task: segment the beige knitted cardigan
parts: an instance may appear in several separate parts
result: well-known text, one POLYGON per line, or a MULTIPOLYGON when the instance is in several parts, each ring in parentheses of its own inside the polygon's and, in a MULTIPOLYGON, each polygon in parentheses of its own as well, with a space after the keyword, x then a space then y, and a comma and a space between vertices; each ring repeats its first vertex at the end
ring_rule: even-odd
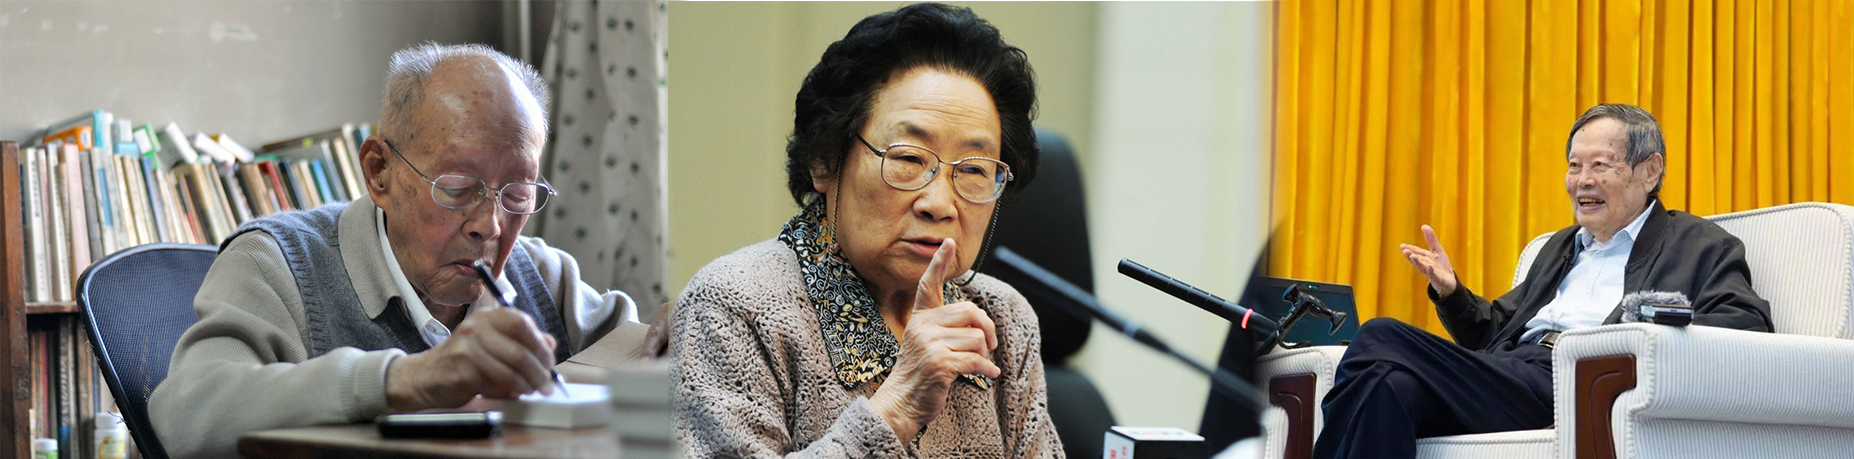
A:
POLYGON ((1063 457, 1062 449, 1048 414, 1037 320, 1025 299, 1011 287, 984 274, 962 289, 969 299, 987 311, 997 327, 999 344, 993 355, 1002 372, 988 391, 966 383, 954 383, 945 407, 914 445, 904 445, 868 402, 878 386, 869 383, 847 391, 834 373, 814 308, 810 305, 795 253, 780 241, 770 240, 746 247, 712 262, 697 273, 680 296, 670 324, 676 427, 680 444, 690 458, 749 457, 861 458, 898 456, 1020 458, 1063 457))

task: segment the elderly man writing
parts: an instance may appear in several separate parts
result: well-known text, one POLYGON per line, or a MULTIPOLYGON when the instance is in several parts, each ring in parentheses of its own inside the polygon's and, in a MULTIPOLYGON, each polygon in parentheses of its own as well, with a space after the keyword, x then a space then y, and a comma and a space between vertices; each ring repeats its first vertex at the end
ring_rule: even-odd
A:
POLYGON ((1683 212, 1665 210, 1657 198, 1664 173, 1665 153, 1661 133, 1652 115, 1632 105, 1606 104, 1590 108, 1574 123, 1568 145, 1565 183, 1577 224, 1554 234, 1540 251, 1523 282, 1491 303, 1463 287, 1432 228, 1422 227, 1428 249, 1402 244, 1403 255, 1429 280, 1430 294, 1454 343, 1392 319, 1377 319, 1365 324, 1339 364, 1333 387, 1324 401, 1325 426, 1315 446, 1315 457, 1415 457, 1417 437, 1424 437, 1544 428, 1552 424, 1553 400, 1551 348, 1562 331, 1618 322, 1622 314, 1617 305, 1625 293, 1644 291, 1680 292, 1693 301, 1693 324, 1771 332, 1768 303, 1753 291, 1743 243, 1713 223, 1683 212))
POLYGON ((168 376, 151 395, 149 407, 160 440, 171 456, 231 457, 239 434, 284 426, 361 421, 388 412, 459 406, 477 396, 504 397, 552 389, 550 367, 635 316, 635 306, 623 292, 598 292, 579 280, 575 259, 539 240, 518 235, 529 215, 541 210, 552 192, 540 175, 539 157, 546 137, 545 86, 532 69, 486 47, 425 44, 393 55, 378 132, 359 149, 368 197, 309 211, 282 214, 249 222, 224 243, 194 302, 200 319, 178 342, 168 376), (511 308, 498 308, 469 266, 478 259, 489 263, 501 288, 520 294, 511 308))

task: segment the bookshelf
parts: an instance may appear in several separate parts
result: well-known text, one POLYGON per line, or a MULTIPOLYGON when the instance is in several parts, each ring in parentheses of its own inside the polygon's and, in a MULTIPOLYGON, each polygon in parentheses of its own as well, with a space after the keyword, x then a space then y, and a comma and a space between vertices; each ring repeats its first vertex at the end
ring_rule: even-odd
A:
MULTIPOLYGON (((276 141, 252 151, 223 135, 185 134, 171 124, 159 135, 146 125, 131 131, 124 120, 111 134, 91 135, 91 129, 74 141, 49 135, 37 142, 5 143, 7 201, 0 204, 6 223, 8 271, 6 321, 10 360, 6 393, 0 393, 11 411, 8 440, 27 444, 31 438, 55 438, 70 459, 89 459, 90 425, 97 412, 114 410, 113 398, 98 371, 76 299, 80 272, 110 254, 149 243, 181 243, 215 245, 232 234, 237 225, 261 216, 352 200, 359 196, 359 164, 354 147, 372 131, 366 123, 346 123, 336 128, 276 141), (108 151, 93 145, 114 145, 108 151)), ((115 122, 111 113, 97 109, 69 123, 101 127, 115 122)))
MULTIPOLYGON (((244 3, 153 0, 134 2, 56 2, 1 8, 16 26, 0 28, 0 61, 36 71, 8 73, 0 101, 0 146, 5 146, 0 169, 0 276, 0 346, 6 347, 8 365, 0 365, 0 458, 30 457, 34 338, 52 322, 81 313, 74 301, 27 303, 35 286, 26 275, 31 258, 22 213, 21 176, 17 165, 26 143, 48 125, 92 109, 112 110, 158 128, 171 120, 186 128, 230 133, 256 150, 260 143, 375 117, 389 54, 422 41, 489 44, 513 55, 539 57, 550 32, 554 9, 552 0, 425 2, 334 2, 302 0, 244 3)), ((78 451, 63 450, 61 458, 83 457, 78 451)), ((109 253, 91 253, 90 260, 100 260, 109 253)))
POLYGON ((8 361, 0 370, 0 413, 0 432, 5 434, 5 449, 0 456, 13 457, 29 457, 30 434, 31 378, 30 352, 27 343, 27 324, 28 310, 40 305, 27 305, 25 301, 23 220, 11 216, 20 215, 20 188, 10 185, 20 183, 17 144, 11 141, 0 141, 0 173, 0 183, 9 184, 0 188, 0 215, 8 218, 0 218, 0 244, 4 244, 4 276, 0 276, 0 324, 8 361))
MULTIPOLYGON (((0 429, 5 434, 1 457, 29 457, 32 417, 30 413, 34 400, 30 394, 34 387, 32 362, 36 357, 29 344, 31 328, 54 329, 49 333, 60 333, 54 325, 29 326, 29 322, 38 319, 42 322, 57 322, 61 320, 75 320, 79 309, 75 301, 26 302, 25 264, 26 260, 24 222, 19 218, 4 218, 0 228, 0 247, 4 249, 4 277, 0 277, 0 328, 0 340, 6 348, 7 364, 0 369, 0 429)), ((21 189, 15 185, 21 182, 18 144, 13 141, 0 141, 0 165, 1 183, 8 184, 0 194, 0 215, 15 216, 21 213, 21 189)), ((69 343, 87 347, 86 337, 77 336, 69 343)), ((77 401, 76 405, 82 410, 87 403, 77 401)), ((74 451, 68 457, 82 457, 74 451)), ((72 432, 80 432, 75 425, 72 432)))
MULTIPOLYGON (((0 388, 0 428, 0 432, 6 432, 4 457, 29 457, 32 398, 29 394, 32 387, 34 353, 30 352, 28 323, 31 318, 76 314, 79 310, 75 302, 27 302, 25 292, 25 244, 23 222, 20 218, 6 218, 0 229, 0 241, 4 246, 4 278, 0 278, 0 324, 8 357, 7 365, 0 367, 0 380, 5 382, 0 388)), ((0 215, 20 215, 20 187, 6 186, 0 198, 0 215)), ((18 165, 18 147, 14 141, 0 141, 0 164, 18 165)), ((0 174, 5 176, 0 183, 17 184, 21 179, 18 167, 4 167, 0 174)))

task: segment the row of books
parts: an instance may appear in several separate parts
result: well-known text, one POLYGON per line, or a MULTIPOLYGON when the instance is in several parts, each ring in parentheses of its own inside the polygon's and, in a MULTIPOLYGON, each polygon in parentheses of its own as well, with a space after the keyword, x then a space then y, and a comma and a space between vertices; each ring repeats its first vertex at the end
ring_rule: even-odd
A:
POLYGON ((33 438, 56 439, 63 457, 81 459, 94 457, 93 444, 94 417, 101 412, 118 412, 111 393, 102 381, 84 330, 76 315, 33 316, 28 325, 28 343, 32 381, 32 404, 30 409, 30 427, 33 438))
POLYGON ((164 242, 216 245, 233 235, 238 226, 256 217, 356 199, 364 194, 357 147, 371 132, 370 124, 347 124, 330 130, 268 143, 254 152, 223 133, 185 135, 174 122, 158 130, 147 124, 137 126, 100 109, 45 129, 45 134, 26 141, 19 154, 22 217, 26 241, 26 296, 28 302, 73 302, 76 278, 93 262, 115 252, 139 245, 164 242))

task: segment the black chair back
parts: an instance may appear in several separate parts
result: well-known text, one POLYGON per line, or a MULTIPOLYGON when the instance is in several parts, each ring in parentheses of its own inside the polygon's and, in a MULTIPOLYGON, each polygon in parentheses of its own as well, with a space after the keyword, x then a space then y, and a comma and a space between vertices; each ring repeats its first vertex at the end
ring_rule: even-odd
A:
MULTIPOLYGON (((1060 134, 1040 129, 1036 132, 1040 159, 1035 181, 1001 206, 991 246, 1006 247, 1045 268, 1085 291, 1092 293, 1093 281, 1090 244, 1082 179, 1075 156, 1068 142, 1060 134)), ((1038 317, 1042 343, 1042 355, 1045 362, 1060 364, 1082 348, 1092 329, 1091 319, 1070 314, 1034 296, 1026 296, 1038 317)), ((1015 274, 989 264, 980 270, 1011 284, 1018 283, 1015 274)))
MULTIPOLYGON (((1006 247, 1092 294, 1093 278, 1082 176, 1070 144, 1060 134, 1039 129, 1036 134, 1040 153, 1038 170, 1034 182, 999 207, 1000 213, 992 243, 992 247, 1006 247)), ((1038 316, 1047 389, 1048 410, 1068 457, 1099 457, 1105 433, 1114 423, 1113 415, 1099 391, 1086 376, 1067 366, 1065 362, 1084 346, 1092 329, 1092 319, 1070 314, 1054 304, 1062 299, 1046 297, 1043 289, 1019 289, 1038 316)), ((1021 275, 998 264, 986 264, 980 270, 1011 285, 1025 285, 1021 275)))
POLYGON ((78 303, 87 322, 92 350, 100 364, 101 372, 123 413, 125 422, 143 457, 149 459, 167 459, 166 454, 155 434, 147 412, 147 397, 166 376, 171 355, 182 333, 195 323, 194 298, 217 253, 217 246, 174 244, 149 244, 126 249, 111 255, 87 269, 79 279, 78 303))

